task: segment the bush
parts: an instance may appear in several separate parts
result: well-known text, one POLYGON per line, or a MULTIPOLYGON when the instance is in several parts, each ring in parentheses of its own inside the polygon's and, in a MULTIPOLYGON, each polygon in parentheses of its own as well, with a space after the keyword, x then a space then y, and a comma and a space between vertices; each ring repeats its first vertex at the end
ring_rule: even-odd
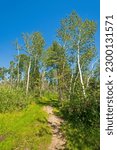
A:
POLYGON ((83 124, 79 123, 78 122, 74 123, 67 121, 63 126, 63 128, 62 128, 65 133, 67 141, 66 149, 71 150, 97 150, 101 149, 99 147, 100 144, 99 143, 100 140, 99 139, 100 136, 99 135, 99 127, 95 128, 97 127, 88 127, 83 124))
POLYGON ((5 112, 17 110, 20 110, 24 108, 31 102, 31 98, 29 95, 27 98, 23 90, 20 88, 15 89, 8 86, 0 86, 0 113, 5 112))
POLYGON ((89 103, 90 102, 82 102, 79 104, 75 104, 78 102, 76 101, 74 102, 70 102, 66 105, 65 106, 63 110, 62 108, 62 113, 65 120, 66 120, 66 124, 63 127, 63 131, 65 131, 65 133, 67 140, 67 148, 70 150, 99 150, 99 144, 100 146, 99 139, 99 132, 100 134, 99 122, 100 118, 99 117, 99 104, 93 102, 93 101, 89 103))
POLYGON ((63 108, 62 106, 61 111, 65 120, 66 120, 66 124, 62 127, 65 131, 66 137, 68 142, 67 143, 67 149, 72 150, 99 150, 99 144, 100 122, 100 105, 99 101, 100 97, 99 87, 99 83, 97 83, 92 80, 89 87, 86 92, 87 96, 85 99, 81 91, 80 87, 76 87, 75 91, 71 96, 70 100, 68 101, 64 101, 63 108))

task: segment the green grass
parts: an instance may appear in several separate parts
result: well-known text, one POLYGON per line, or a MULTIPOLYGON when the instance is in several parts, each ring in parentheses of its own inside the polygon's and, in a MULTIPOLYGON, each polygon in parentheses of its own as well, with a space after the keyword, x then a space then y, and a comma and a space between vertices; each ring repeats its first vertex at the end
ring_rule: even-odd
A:
POLYGON ((35 104, 31 104, 25 109, 21 111, 17 112, 8 113, 0 114, 0 150, 22 150, 26 149, 31 150, 46 150, 48 146, 51 141, 51 131, 47 123, 47 115, 42 109, 42 107, 35 104))
POLYGON ((60 101, 58 99, 58 94, 56 93, 54 93, 46 91, 47 92, 45 92, 42 94, 44 95, 39 98, 34 98, 36 99, 35 102, 42 105, 50 105, 54 107, 59 107, 60 103, 60 101))

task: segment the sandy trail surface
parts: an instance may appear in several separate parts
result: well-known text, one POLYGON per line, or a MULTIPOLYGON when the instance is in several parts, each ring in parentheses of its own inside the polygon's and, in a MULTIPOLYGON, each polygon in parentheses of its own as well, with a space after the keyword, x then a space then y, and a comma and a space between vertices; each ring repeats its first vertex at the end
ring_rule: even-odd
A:
POLYGON ((49 115, 48 121, 49 125, 52 129, 52 140, 50 145, 48 149, 49 150, 63 150, 65 149, 65 145, 66 141, 60 129, 61 125, 63 122, 63 121, 60 117, 56 116, 53 112, 53 107, 49 106, 44 106, 44 111, 46 111, 49 115))

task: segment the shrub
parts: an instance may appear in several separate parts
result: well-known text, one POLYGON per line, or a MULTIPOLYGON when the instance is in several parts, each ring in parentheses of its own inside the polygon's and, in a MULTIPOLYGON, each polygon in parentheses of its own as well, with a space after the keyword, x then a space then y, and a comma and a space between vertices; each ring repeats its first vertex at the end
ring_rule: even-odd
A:
POLYGON ((31 96, 26 97, 26 96, 23 90, 19 88, 15 89, 8 86, 0 86, 0 113, 5 112, 17 110, 20 110, 26 107, 31 101, 31 96))
POLYGON ((100 129, 99 131, 100 119, 100 113, 99 115, 100 109, 100 105, 99 101, 100 97, 99 87, 99 83, 97 83, 92 80, 89 87, 86 92, 87 96, 85 99, 81 91, 80 87, 76 87, 75 91, 71 96, 70 100, 68 101, 64 101, 63 108, 62 106, 61 111, 65 120, 66 120, 66 124, 62 127, 65 131, 66 137, 68 142, 67 143, 67 148, 70 150, 99 150, 99 137, 100 129))

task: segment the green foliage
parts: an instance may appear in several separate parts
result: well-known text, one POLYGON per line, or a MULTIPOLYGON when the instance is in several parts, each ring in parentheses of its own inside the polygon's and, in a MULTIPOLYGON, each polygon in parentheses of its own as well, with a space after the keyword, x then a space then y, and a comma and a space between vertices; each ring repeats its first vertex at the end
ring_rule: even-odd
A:
POLYGON ((34 104, 35 103, 41 105, 51 105, 55 107, 54 112, 57 114, 62 116, 66 122, 63 126, 63 130, 65 133, 67 141, 67 150, 99 150, 99 100, 100 96, 99 73, 99 63, 94 63, 96 52, 95 42, 96 22, 87 19, 83 21, 76 12, 72 12, 69 16, 62 20, 60 28, 57 34, 60 42, 53 42, 51 46, 46 50, 44 49, 45 41, 39 32, 35 32, 31 34, 23 34, 23 46, 20 46, 16 40, 16 49, 18 50, 18 54, 15 58, 15 60, 10 62, 10 66, 8 69, 4 68, 0 68, 0 122, 2 122, 0 125, 0 149, 3 150, 19 149, 24 150, 24 149, 35 150, 39 149, 42 150, 46 150, 50 139, 50 131, 47 125, 47 116, 43 113, 42 109, 34 104), (23 50, 22 54, 19 54, 19 50, 23 50), (33 102, 33 105, 28 106, 33 102))
MULTIPOLYGON (((67 110, 68 114, 64 114, 65 120, 67 115, 67 119, 68 119, 66 123, 63 127, 63 132, 64 130, 67 140, 67 148, 70 150, 74 149, 75 150, 99 150, 99 145, 100 145, 99 141, 100 137, 99 132, 100 134, 99 122, 100 118, 99 117, 99 104, 97 107, 97 104, 90 104, 90 107, 88 103, 87 107, 86 104, 80 104, 79 106, 74 109, 72 107, 71 111, 73 112, 68 112, 67 110)), ((69 106, 68 108, 70 109, 71 107, 69 106)))
POLYGON ((47 73, 48 79, 52 85, 53 85, 57 86, 56 90, 58 93, 60 102, 66 95, 67 87, 69 80, 70 69, 68 64, 67 61, 67 60, 64 47, 62 47, 59 43, 55 42, 54 41, 51 47, 50 46, 47 52, 46 66, 48 71, 47 73))
POLYGON ((32 97, 30 96, 26 97, 25 93, 24 93, 23 89, 18 88, 16 89, 10 86, 6 85, 7 86, 0 86, 0 112, 5 112, 17 110, 20 110, 24 108, 32 101, 32 97))
POLYGON ((94 79, 93 78, 90 82, 89 88, 87 90, 87 98, 85 99, 83 95, 80 91, 80 86, 77 86, 75 90, 74 94, 72 94, 70 99, 69 101, 65 101, 63 106, 61 109, 64 119, 67 121, 63 128, 65 131, 66 137, 68 141, 67 142, 67 148, 70 150, 74 149, 75 150, 99 150, 99 137, 100 113, 99 115, 100 110, 99 99, 100 95, 99 84, 99 80, 98 82, 94 79))
POLYGON ((66 149, 71 150, 99 150, 99 144, 100 146, 99 141, 100 141, 99 138, 100 137, 99 132, 99 126, 98 128, 94 127, 90 127, 83 124, 77 122, 73 124, 72 122, 66 122, 63 126, 63 133, 64 131, 67 139, 67 142, 66 149))
MULTIPOLYGON (((58 31, 58 36, 60 39, 65 48, 67 54, 67 58, 72 68, 73 66, 73 65, 77 63, 78 59, 77 57, 78 53, 79 53, 80 57, 80 61, 82 68, 83 69, 87 67, 87 69, 89 69, 88 66, 92 59, 95 55, 96 50, 95 45, 95 40, 96 24, 95 22, 87 19, 86 20, 82 20, 77 13, 73 11, 70 15, 61 21, 61 25, 59 30, 58 31), (79 49, 79 52, 78 51, 79 49)), ((76 65, 75 66, 76 68, 76 65)))
POLYGON ((63 61, 65 59, 65 55, 64 50, 57 42, 53 42, 52 46, 48 49, 48 58, 46 62, 48 63, 46 63, 48 68, 49 65, 49 67, 53 67, 53 69, 57 69, 62 67, 63 61))
POLYGON ((4 67, 0 67, 0 80, 4 80, 5 78, 6 72, 7 74, 7 69, 4 67))
POLYGON ((33 103, 33 104, 28 106, 27 108, 22 111, 18 112, 14 112, 10 113, 0 114, 0 150, 10 150, 15 149, 22 150, 27 149, 32 150, 47 150, 49 144, 51 140, 51 131, 47 123, 47 115, 44 111, 43 113, 42 107, 38 106, 37 105, 33 103))
POLYGON ((55 107, 58 107, 60 105, 60 101, 58 99, 58 95, 55 91, 55 94, 54 92, 46 91, 42 94, 44 95, 40 97, 41 98, 36 99, 36 103, 38 103, 44 105, 51 105, 55 107))

